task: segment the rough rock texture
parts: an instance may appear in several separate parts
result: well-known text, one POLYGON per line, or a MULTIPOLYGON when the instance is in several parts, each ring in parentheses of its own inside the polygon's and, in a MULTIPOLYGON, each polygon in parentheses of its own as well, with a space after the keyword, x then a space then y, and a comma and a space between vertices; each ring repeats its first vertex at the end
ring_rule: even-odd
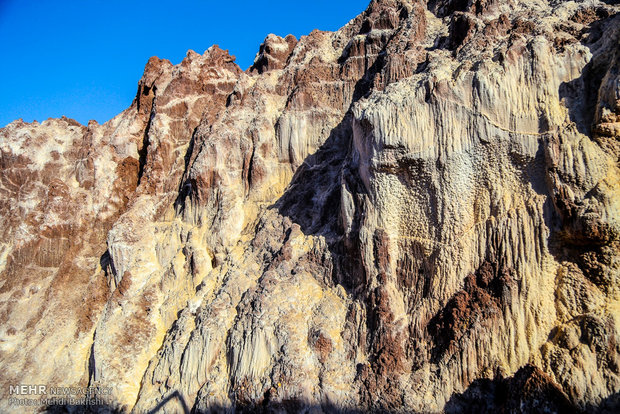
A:
POLYGON ((316 31, 299 39, 268 35, 249 71, 242 72, 227 53, 214 46, 201 55, 192 52, 177 66, 153 57, 148 63, 132 106, 103 126, 92 122, 86 127, 66 118, 30 124, 17 121, 1 130, 0 243, 0 390, 16 383, 114 387, 109 409, 170 412, 224 410, 310 411, 367 410, 404 411, 610 411, 617 409, 620 378, 620 15, 612 1, 373 0, 366 11, 335 33, 316 31))

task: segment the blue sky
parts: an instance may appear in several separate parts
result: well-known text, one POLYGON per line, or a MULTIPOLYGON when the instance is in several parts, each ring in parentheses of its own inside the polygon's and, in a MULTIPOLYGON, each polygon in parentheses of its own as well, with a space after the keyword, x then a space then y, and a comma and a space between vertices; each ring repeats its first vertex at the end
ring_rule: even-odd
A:
POLYGON ((0 128, 19 117, 28 122, 66 115, 85 124, 92 118, 103 123, 130 105, 135 95, 138 81, 149 57, 155 55, 179 64, 189 48, 201 53, 214 43, 237 57, 237 63, 245 70, 251 64, 260 44, 269 32, 283 36, 292 32, 297 38, 315 29, 336 30, 365 9, 370 0, 321 1, 201 1, 195 0, 153 1, 82 0, 78 1, 46 0, 0 0, 0 80, 0 128))

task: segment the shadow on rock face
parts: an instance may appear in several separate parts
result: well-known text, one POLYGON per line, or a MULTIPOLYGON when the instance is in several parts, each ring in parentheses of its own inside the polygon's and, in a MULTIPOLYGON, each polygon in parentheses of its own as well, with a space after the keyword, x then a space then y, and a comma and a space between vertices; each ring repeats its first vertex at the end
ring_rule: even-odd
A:
MULTIPOLYGON (((594 22, 584 32, 585 39, 581 42, 590 49, 593 54, 592 59, 584 68, 580 76, 569 82, 564 82, 560 85, 559 92, 560 98, 564 100, 569 110, 569 118, 576 124, 578 131, 585 135, 591 136, 599 97, 599 93, 603 79, 617 58, 618 53, 608 49, 607 45, 619 44, 620 31, 607 29, 614 26, 620 25, 620 15, 616 14, 594 22)), ((620 45, 615 48, 620 50, 620 45)), ((613 4, 618 2, 608 2, 613 4)))
MULTIPOLYGON (((288 217, 300 226, 301 230, 307 235, 321 236, 325 238, 334 262, 334 268, 332 274, 332 283, 342 285, 349 293, 357 294, 364 285, 363 267, 355 246, 348 243, 342 227, 341 213, 342 191, 343 186, 356 194, 362 194, 364 190, 357 174, 351 169, 349 153, 352 134, 350 113, 343 118, 338 126, 334 128, 325 143, 313 154, 305 159, 296 172, 287 190, 274 206, 281 215, 288 217)), ((350 231, 352 233, 358 230, 359 218, 356 218, 350 231)), ((359 200, 353 200, 354 205, 359 200)), ((360 209, 354 209, 356 213, 360 209)))
POLYGON ((578 407, 572 404, 566 395, 554 381, 537 367, 530 365, 526 365, 517 371, 513 377, 505 378, 498 377, 494 379, 479 379, 475 381, 462 393, 453 395, 444 408, 445 413, 550 413, 595 413, 608 414, 620 412, 620 393, 613 394, 602 401, 597 405, 589 405, 583 408, 578 407))
MULTIPOLYGON (((590 405, 581 410, 570 403, 567 397, 551 379, 536 367, 528 365, 519 370, 514 376, 509 378, 481 379, 474 381, 466 391, 461 394, 454 394, 445 407, 443 412, 448 413, 554 413, 568 414, 584 412, 606 414, 617 413, 620 409, 620 393, 613 394, 596 406, 590 405)), ((193 414, 223 413, 306 413, 360 414, 366 411, 355 408, 341 408, 328 403, 318 406, 305 404, 302 400, 287 400, 273 403, 266 399, 259 403, 234 406, 211 405, 204 409, 194 407, 190 409, 182 395, 175 390, 149 411, 148 414, 166 413, 193 414)), ((127 412, 119 408, 106 405, 78 406, 65 405, 67 406, 48 406, 44 412, 53 414, 68 413, 120 413, 127 412)), ((387 414, 391 411, 379 411, 387 414)))
MULTIPOLYGON (((561 133, 546 140, 545 154, 547 161, 547 180, 555 209, 554 219, 559 220, 556 231, 551 240, 550 251, 558 261, 575 262, 587 277, 596 285, 605 291, 614 283, 605 270, 618 242, 618 228, 608 218, 607 205, 612 204, 615 194, 612 187, 599 183, 590 188, 577 188, 586 192, 579 198, 571 194, 572 188, 579 187, 570 181, 580 182, 581 177, 571 170, 562 167, 562 158, 550 154, 560 153, 562 138, 561 133)), ((590 49, 592 57, 578 78, 560 85, 559 94, 568 109, 568 115, 578 131, 588 137, 611 158, 617 158, 620 153, 617 137, 605 127, 612 124, 620 114, 620 101, 614 103, 615 86, 618 73, 618 59, 620 55, 620 14, 610 15, 605 8, 593 9, 581 9, 571 19, 587 25, 582 34, 582 44, 590 49), (589 21, 597 17, 602 19, 589 21)))
MULTIPOLYGON (((356 170, 356 166, 351 158, 351 150, 353 133, 351 111, 349 110, 338 124, 331 132, 327 139, 315 153, 307 157, 296 171, 288 188, 275 205, 279 213, 297 223, 305 234, 325 237, 335 262, 333 277, 334 284, 340 284, 350 293, 355 293, 364 286, 364 279, 362 267, 353 241, 347 242, 341 219, 341 204, 343 187, 356 194, 362 194, 366 192, 356 170), (347 251, 356 253, 347 255, 347 251)), ((386 62, 379 58, 355 84, 353 98, 350 107, 358 100, 368 95, 372 89, 377 75, 383 70, 386 62)), ((358 228, 360 216, 353 218, 353 227, 347 230, 353 235, 358 228)), ((358 200, 352 200, 356 205, 358 200)), ((356 213, 360 210, 355 208, 356 213)))
POLYGON ((448 402, 445 408, 446 413, 533 413, 543 412, 552 413, 576 413, 581 411, 573 405, 555 382, 538 368, 531 365, 527 365, 517 371, 515 375, 509 378, 481 379, 474 381, 462 394, 454 394, 448 402))

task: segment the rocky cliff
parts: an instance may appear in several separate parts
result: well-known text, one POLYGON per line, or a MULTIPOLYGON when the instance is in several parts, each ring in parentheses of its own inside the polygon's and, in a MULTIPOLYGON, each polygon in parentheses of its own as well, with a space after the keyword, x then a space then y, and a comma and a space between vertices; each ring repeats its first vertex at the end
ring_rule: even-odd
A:
POLYGON ((84 126, 65 117, 32 124, 16 121, 0 130, 0 365, 1 411, 9 410, 6 392, 13 383, 112 387, 109 404, 98 409, 143 412, 246 410, 332 412, 340 410, 426 412, 614 411, 620 397, 620 16, 614 1, 472 0, 372 0, 367 10, 337 32, 314 31, 302 38, 267 36, 251 68, 243 73, 228 53, 213 45, 202 56, 191 51, 178 66, 154 57, 147 64, 132 106, 107 123, 84 126))

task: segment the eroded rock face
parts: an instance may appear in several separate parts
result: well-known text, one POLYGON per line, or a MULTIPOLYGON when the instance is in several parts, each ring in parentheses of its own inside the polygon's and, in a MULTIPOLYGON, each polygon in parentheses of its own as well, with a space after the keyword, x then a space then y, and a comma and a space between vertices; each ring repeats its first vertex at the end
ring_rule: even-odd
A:
POLYGON ((483 408, 510 412, 572 409, 613 410, 620 387, 620 221, 618 122, 620 118, 620 19, 617 7, 604 2, 373 0, 366 11, 335 33, 316 31, 299 39, 268 35, 249 71, 242 72, 227 53, 214 46, 201 55, 191 52, 178 66, 154 57, 148 62, 133 105, 105 125, 81 125, 66 118, 30 124, 16 121, 0 131, 2 179, 0 268, 2 388, 15 383, 112 386, 111 408, 137 412, 196 410, 334 410, 345 409, 438 412, 483 408))

